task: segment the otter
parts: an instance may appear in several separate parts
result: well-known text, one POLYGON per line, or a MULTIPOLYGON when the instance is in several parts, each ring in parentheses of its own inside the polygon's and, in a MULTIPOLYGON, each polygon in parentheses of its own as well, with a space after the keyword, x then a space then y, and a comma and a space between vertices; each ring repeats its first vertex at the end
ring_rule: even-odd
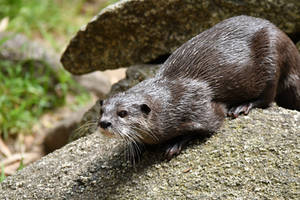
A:
POLYGON ((116 94, 105 100, 101 101, 101 110, 99 122, 99 126, 103 133, 114 136, 118 136, 135 145, 142 144, 159 144, 169 142, 165 155, 169 159, 180 153, 184 145, 196 135, 202 135, 215 132, 220 128, 226 115, 230 117, 235 118, 242 114, 247 115, 252 108, 267 108, 274 100, 279 106, 300 111, 300 56, 296 47, 289 37, 270 22, 264 19, 247 16, 238 16, 230 18, 219 23, 189 40, 171 54, 154 77, 143 81, 127 91, 116 94))

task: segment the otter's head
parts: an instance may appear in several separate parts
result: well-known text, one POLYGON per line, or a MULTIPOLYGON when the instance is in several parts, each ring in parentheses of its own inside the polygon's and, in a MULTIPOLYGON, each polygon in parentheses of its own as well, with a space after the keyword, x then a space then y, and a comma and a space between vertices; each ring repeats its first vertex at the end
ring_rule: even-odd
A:
POLYGON ((122 138, 129 142, 138 142, 152 144, 157 140, 155 136, 151 130, 151 124, 150 120, 152 112, 149 100, 146 99, 143 95, 136 93, 120 93, 100 102, 101 106, 99 125, 101 132, 105 134, 105 135, 121 137, 122 138))

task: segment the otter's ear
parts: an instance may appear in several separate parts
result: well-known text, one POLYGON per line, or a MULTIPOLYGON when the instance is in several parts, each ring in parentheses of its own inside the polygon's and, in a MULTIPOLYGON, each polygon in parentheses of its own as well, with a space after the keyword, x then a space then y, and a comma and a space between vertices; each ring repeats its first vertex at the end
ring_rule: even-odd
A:
POLYGON ((146 104, 141 104, 140 107, 142 112, 148 115, 151 111, 150 107, 146 104))

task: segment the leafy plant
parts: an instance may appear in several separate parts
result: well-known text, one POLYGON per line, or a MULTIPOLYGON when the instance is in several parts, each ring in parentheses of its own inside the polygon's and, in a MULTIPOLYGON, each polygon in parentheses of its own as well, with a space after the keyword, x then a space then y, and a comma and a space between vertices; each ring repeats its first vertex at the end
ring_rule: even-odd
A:
POLYGON ((65 1, 57 0, 0 0, 1 9, 0 10, 0 20, 5 17, 9 18, 8 30, 12 30, 16 32, 20 32, 25 34, 30 37, 41 37, 49 41, 57 49, 61 48, 57 42, 57 38, 64 37, 65 35, 69 36, 75 33, 81 25, 88 21, 92 17, 91 14, 84 15, 80 15, 81 10, 82 6, 87 0, 63 0, 65 1))
POLYGON ((40 63, 29 60, 21 62, 0 61, 0 106, 0 135, 5 138, 11 135, 19 133, 27 133, 32 125, 37 121, 38 117, 46 111, 62 105, 64 104, 67 93, 71 91, 75 92, 77 87, 69 75, 64 71, 56 72, 42 62, 40 63))
POLYGON ((17 171, 21 170, 25 167, 24 164, 23 159, 24 161, 23 155, 20 161, 19 167, 18 167, 17 171))
MULTIPOLYGON (((1 165, 1 170, 0 179, 0 183, 4 181, 6 178, 4 170, 4 166, 2 162, 1 165)), ((18 168, 17 171, 21 170, 25 167, 23 161, 23 157, 22 157, 18 168)))
MULTIPOLYGON (((55 72, 48 67, 39 67, 39 65, 45 65, 45 63, 39 63, 29 60, 21 62, 13 62, 0 60, 0 136, 5 138, 11 135, 30 132, 30 127, 37 121, 38 117, 47 111, 64 104, 66 95, 71 92, 76 93, 75 99, 77 104, 81 104, 89 98, 88 94, 78 87, 67 72, 63 71, 59 72, 55 72)), ((95 1, 90 0, 0 0, 0 20, 5 17, 9 18, 8 30, 25 34, 31 38, 39 38, 49 41, 59 52, 64 45, 62 41, 67 40, 84 24, 89 20, 102 8, 109 4, 117 2, 118 0, 95 1)), ((0 49, 2 44, 6 40, 0 40, 0 49)))
POLYGON ((5 165, 1 164, 1 170, 0 179, 0 183, 4 181, 6 177, 4 171, 4 166, 5 165))

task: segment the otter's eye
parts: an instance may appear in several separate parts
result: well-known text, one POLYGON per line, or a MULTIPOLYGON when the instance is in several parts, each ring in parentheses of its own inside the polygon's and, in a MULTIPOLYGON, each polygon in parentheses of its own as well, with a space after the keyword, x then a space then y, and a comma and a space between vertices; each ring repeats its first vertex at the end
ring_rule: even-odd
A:
POLYGON ((125 118, 123 117, 127 116, 128 113, 126 112, 128 111, 122 110, 118 112, 117 111, 117 115, 122 118, 125 118))

